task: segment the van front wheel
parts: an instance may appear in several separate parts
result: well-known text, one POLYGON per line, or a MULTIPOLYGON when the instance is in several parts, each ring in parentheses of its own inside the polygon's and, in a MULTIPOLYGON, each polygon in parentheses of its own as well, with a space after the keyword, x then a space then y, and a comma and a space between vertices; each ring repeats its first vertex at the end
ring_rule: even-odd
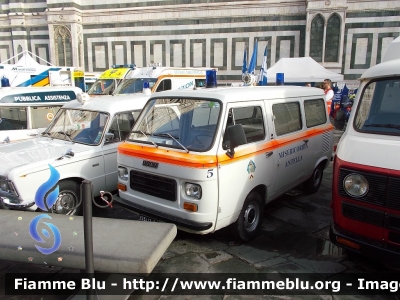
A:
POLYGON ((262 198, 258 192, 252 191, 247 197, 245 201, 241 212, 237 221, 236 222, 234 227, 237 231, 238 237, 244 241, 249 241, 257 235, 260 228, 261 227, 263 212, 262 198))
POLYGON ((312 175, 308 180, 304 182, 304 188, 307 193, 312 194, 317 192, 321 184, 323 175, 323 169, 320 163, 314 170, 312 175))

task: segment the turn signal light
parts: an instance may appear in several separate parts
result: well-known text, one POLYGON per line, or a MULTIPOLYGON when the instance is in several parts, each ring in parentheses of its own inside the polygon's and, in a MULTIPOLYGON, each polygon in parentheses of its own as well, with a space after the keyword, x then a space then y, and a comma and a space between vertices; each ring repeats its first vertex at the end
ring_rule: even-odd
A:
POLYGON ((196 212, 198 211, 198 205, 193 203, 185 202, 184 201, 184 206, 183 204, 184 209, 189 211, 196 212))
POLYGON ((339 243, 352 248, 358 250, 362 247, 358 244, 349 240, 339 237, 336 237, 336 241, 339 243))
POLYGON ((127 189, 126 185, 119 183, 118 184, 118 189, 122 191, 126 191, 127 189))

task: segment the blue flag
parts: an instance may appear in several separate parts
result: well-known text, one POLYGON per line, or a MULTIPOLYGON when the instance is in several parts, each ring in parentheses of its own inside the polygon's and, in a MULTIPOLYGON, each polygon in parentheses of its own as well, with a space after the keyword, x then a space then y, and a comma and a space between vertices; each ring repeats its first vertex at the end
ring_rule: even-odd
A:
POLYGON ((242 75, 246 74, 247 70, 247 54, 246 47, 245 45, 244 54, 243 62, 242 71, 242 75))
POLYGON ((265 48, 262 65, 261 66, 258 83, 259 86, 266 86, 267 84, 267 55, 268 51, 267 50, 267 45, 265 48))
POLYGON ((258 43, 257 39, 254 46, 254 50, 249 64, 248 73, 254 75, 255 69, 257 62, 257 53, 258 43))

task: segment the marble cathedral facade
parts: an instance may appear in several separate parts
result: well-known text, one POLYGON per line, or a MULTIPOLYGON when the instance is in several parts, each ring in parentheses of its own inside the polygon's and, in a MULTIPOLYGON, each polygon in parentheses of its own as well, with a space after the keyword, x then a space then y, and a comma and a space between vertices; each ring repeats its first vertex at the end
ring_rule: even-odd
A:
POLYGON ((268 66, 271 66, 281 58, 310 56, 326 68, 344 75, 346 80, 355 80, 369 67, 380 62, 388 44, 400 34, 400 0, 249 0, 230 1, 226 0, 95 0, 0 0, 0 63, 26 50, 55 65, 76 67, 91 72, 102 72, 112 65, 133 63, 140 67, 155 62, 164 66, 185 67, 217 67, 219 80, 240 81, 244 47, 251 55, 256 39, 258 43, 257 69, 261 65, 264 48, 268 46, 268 66))

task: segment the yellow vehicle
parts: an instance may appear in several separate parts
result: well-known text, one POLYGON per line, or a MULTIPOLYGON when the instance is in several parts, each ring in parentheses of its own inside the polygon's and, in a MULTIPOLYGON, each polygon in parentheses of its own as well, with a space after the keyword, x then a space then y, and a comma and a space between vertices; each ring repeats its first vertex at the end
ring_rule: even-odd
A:
POLYGON ((87 92, 99 77, 98 74, 85 72, 81 70, 75 70, 73 75, 74 77, 74 85, 82 89, 83 92, 87 92))
POLYGON ((109 69, 102 73, 87 92, 91 96, 104 95, 108 95, 113 94, 115 89, 126 76, 129 72, 137 70, 134 64, 130 64, 128 65, 113 65, 111 69, 109 69))

